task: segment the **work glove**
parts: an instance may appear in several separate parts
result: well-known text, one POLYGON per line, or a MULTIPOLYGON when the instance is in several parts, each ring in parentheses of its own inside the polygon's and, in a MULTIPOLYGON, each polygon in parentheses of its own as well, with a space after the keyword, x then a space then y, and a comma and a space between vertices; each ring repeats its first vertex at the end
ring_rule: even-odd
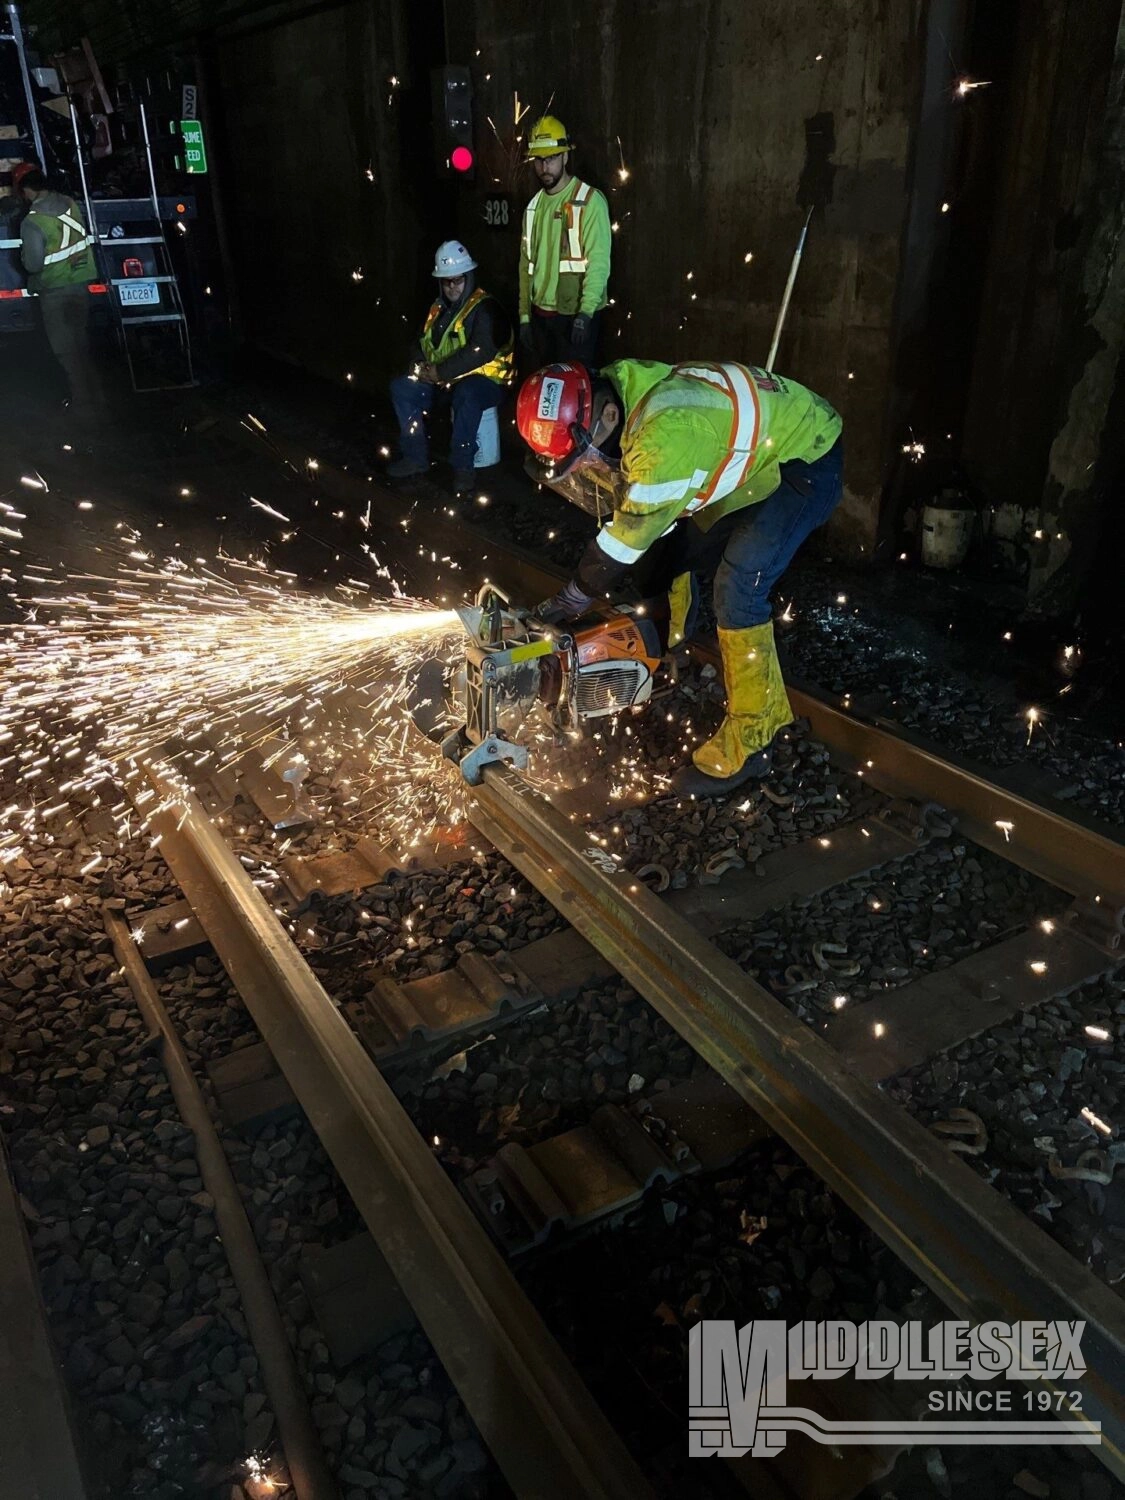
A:
POLYGON ((528 354, 534 354, 536 349, 536 343, 534 331, 530 322, 522 322, 519 329, 519 339, 522 350, 528 354))
POLYGON ((591 327, 592 321, 590 315, 583 313, 578 313, 574 318, 571 326, 570 341, 576 356, 583 358, 589 351, 588 346, 591 335, 591 327))
POLYGON ((582 615, 594 601, 593 596, 587 595, 573 579, 555 595, 539 604, 534 611, 534 616, 546 624, 555 625, 577 618, 582 615))

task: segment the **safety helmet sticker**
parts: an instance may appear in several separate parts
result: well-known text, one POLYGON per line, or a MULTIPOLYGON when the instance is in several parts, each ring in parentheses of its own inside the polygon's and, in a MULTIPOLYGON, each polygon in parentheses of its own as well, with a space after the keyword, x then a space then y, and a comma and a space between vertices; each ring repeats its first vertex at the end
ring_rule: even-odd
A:
POLYGON ((543 380, 540 393, 537 415, 542 419, 553 421, 558 420, 559 413, 564 386, 564 382, 560 379, 552 377, 548 377, 543 380))

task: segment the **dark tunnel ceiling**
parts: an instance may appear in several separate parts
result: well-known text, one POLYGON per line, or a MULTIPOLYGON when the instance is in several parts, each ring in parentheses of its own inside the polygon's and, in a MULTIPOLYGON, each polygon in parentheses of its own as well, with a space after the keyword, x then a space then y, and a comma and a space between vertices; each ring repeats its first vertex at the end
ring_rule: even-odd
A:
POLYGON ((19 6, 26 28, 35 30, 28 42, 44 55, 78 45, 84 35, 89 38, 97 59, 105 65, 192 44, 197 38, 336 7, 345 0, 253 0, 26 0, 19 6))

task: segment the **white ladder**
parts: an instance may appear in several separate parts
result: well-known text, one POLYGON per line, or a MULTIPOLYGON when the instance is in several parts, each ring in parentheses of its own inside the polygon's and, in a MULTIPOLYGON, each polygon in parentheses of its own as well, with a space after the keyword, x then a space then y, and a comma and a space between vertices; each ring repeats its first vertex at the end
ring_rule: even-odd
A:
POLYGON ((90 195, 77 114, 72 99, 70 113, 89 228, 99 249, 99 258, 109 286, 115 321, 127 360, 134 392, 185 388, 195 384, 189 330, 161 216, 147 116, 143 102, 137 101, 150 189, 148 197, 133 200, 95 199, 90 195), (142 355, 150 366, 155 363, 153 352, 167 354, 169 340, 157 341, 160 332, 173 333, 182 378, 161 378, 149 383, 140 383, 144 373, 142 355), (140 261, 141 273, 127 274, 125 261, 140 261), (136 251, 115 265, 117 250, 130 247, 136 251))

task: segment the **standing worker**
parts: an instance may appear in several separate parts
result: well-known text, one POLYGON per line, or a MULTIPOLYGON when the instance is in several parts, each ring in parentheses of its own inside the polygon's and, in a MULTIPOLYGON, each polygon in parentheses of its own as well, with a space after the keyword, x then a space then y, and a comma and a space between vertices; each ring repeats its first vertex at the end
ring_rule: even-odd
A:
POLYGON ((437 249, 433 273, 440 292, 427 314, 419 340, 412 352, 412 371, 391 381, 390 393, 400 428, 401 457, 387 466, 387 475, 397 479, 425 473, 429 467, 429 444, 424 419, 441 400, 452 404, 451 460, 454 492, 461 496, 472 491, 478 430, 483 413, 500 405, 514 376, 513 338, 510 319, 496 301, 474 283, 477 264, 460 241, 446 241, 437 249))
POLYGON ((804 387, 769 371, 734 363, 667 364, 623 359, 595 372, 576 364, 558 364, 537 372, 522 386, 516 420, 525 442, 547 462, 540 477, 569 498, 610 518, 588 545, 574 579, 536 612, 551 624, 579 616, 598 598, 614 593, 628 570, 647 560, 641 592, 669 589, 671 645, 689 633, 694 606, 693 573, 715 564, 714 599, 727 700, 726 714, 716 734, 692 753, 693 765, 681 769, 673 784, 682 794, 720 795, 769 772, 774 738, 793 718, 775 649, 769 594, 803 540, 829 517, 842 493, 842 419, 827 401, 804 387))
POLYGON ((519 308, 521 346, 537 365, 571 358, 588 364, 595 363, 602 313, 607 301, 612 236, 608 206, 604 194, 569 173, 568 162, 572 143, 561 121, 548 114, 537 120, 530 132, 527 155, 540 185, 524 212, 521 246, 519 308))
POLYGON ((30 206, 21 226, 21 258, 28 277, 28 289, 38 296, 48 344, 64 371, 70 388, 70 410, 77 415, 89 415, 100 405, 100 377, 89 342, 89 284, 99 278, 92 240, 80 209, 67 195, 49 189, 41 171, 32 163, 19 163, 12 173, 13 189, 30 206))

